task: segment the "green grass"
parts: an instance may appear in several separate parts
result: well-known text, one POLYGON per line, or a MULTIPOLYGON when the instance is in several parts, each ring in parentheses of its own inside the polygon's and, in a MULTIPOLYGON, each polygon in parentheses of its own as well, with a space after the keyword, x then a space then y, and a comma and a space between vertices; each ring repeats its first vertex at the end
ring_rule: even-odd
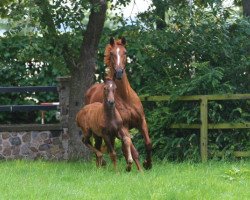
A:
POLYGON ((250 199, 250 161, 244 161, 231 163, 217 162, 209 162, 205 164, 179 163, 173 163, 161 162, 155 163, 152 170, 141 173, 137 172, 134 166, 131 173, 125 172, 125 162, 119 161, 118 169, 115 173, 111 165, 105 168, 97 169, 94 162, 87 163, 85 162, 56 162, 34 161, 2 161, 0 164, 0 199, 5 200, 9 199, 18 200, 23 199, 27 200, 64 199, 93 199, 132 200, 136 199, 145 200, 150 199, 154 200, 163 199, 204 199, 208 200, 221 199, 241 199, 250 199))

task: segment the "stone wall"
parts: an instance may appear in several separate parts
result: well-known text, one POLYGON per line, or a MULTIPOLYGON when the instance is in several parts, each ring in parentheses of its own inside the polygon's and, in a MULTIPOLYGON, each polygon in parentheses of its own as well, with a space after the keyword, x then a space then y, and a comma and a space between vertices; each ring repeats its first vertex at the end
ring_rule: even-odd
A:
MULTIPOLYGON (((65 160, 69 159, 68 153, 69 147, 68 149, 69 140, 70 140, 68 132, 69 98, 69 87, 70 77, 59 77, 58 80, 59 105, 60 117, 60 124, 31 124, 13 125, 15 124, 7 125, 0 125, 0 159, 30 159, 35 160, 35 159, 58 160, 65 160)), ((85 147, 82 155, 84 158, 89 159, 90 154, 85 147)), ((81 139, 79 136, 79 140, 81 139)))
POLYGON ((60 131, 30 131, 28 132, 0 132, 0 159, 8 159, 6 160, 15 159, 28 159, 33 160, 37 159, 54 160, 68 160, 68 142, 69 138, 67 134, 60 131))

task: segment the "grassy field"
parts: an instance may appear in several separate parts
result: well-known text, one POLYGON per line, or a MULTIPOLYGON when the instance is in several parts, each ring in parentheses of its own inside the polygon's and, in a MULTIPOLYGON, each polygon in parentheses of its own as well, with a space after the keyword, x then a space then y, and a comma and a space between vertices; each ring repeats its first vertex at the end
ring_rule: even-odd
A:
POLYGON ((137 172, 134 166, 131 173, 125 172, 125 163, 120 160, 116 173, 111 165, 101 169, 97 169, 94 162, 87 163, 85 162, 56 162, 34 161, 0 161, 0 199, 3 200, 11 199, 16 200, 23 199, 27 200, 64 199, 87 199, 104 200, 108 199, 117 200, 132 200, 136 199, 145 200, 150 199, 154 200, 163 199, 204 199, 208 200, 223 199, 235 199, 239 200, 250 199, 250 161, 244 161, 231 163, 217 162, 209 162, 205 164, 198 163, 194 164, 190 163, 173 163, 161 162, 155 163, 152 170, 141 173, 137 172))

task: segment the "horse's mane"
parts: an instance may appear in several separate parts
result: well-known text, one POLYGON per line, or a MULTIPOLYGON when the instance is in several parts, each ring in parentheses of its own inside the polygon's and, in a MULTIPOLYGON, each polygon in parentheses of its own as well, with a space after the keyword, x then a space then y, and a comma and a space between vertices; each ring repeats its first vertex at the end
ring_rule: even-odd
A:
MULTIPOLYGON (((111 63, 110 57, 110 53, 112 48, 112 45, 108 44, 105 49, 104 58, 104 64, 109 67, 110 67, 111 63)), ((123 45, 121 39, 119 39, 115 41, 115 45, 123 45)))

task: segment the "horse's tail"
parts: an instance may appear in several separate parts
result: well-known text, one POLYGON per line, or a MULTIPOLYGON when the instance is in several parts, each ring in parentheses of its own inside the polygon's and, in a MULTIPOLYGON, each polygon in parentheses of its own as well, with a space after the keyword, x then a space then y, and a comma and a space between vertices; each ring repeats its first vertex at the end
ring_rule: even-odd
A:
POLYGON ((86 92, 84 95, 84 105, 87 105, 91 103, 90 100, 91 102, 91 97, 93 93, 94 89, 93 86, 95 85, 92 85, 86 92))
POLYGON ((90 102, 90 96, 89 91, 88 89, 84 96, 84 105, 88 105, 90 102))
POLYGON ((103 83, 97 83, 93 85, 86 91, 86 92, 84 96, 84 105, 87 105, 95 102, 99 102, 102 103, 103 101, 103 91, 102 93, 104 85, 103 83))
POLYGON ((76 116, 75 120, 78 127, 80 127, 79 120, 79 112, 81 111, 79 111, 76 116))

